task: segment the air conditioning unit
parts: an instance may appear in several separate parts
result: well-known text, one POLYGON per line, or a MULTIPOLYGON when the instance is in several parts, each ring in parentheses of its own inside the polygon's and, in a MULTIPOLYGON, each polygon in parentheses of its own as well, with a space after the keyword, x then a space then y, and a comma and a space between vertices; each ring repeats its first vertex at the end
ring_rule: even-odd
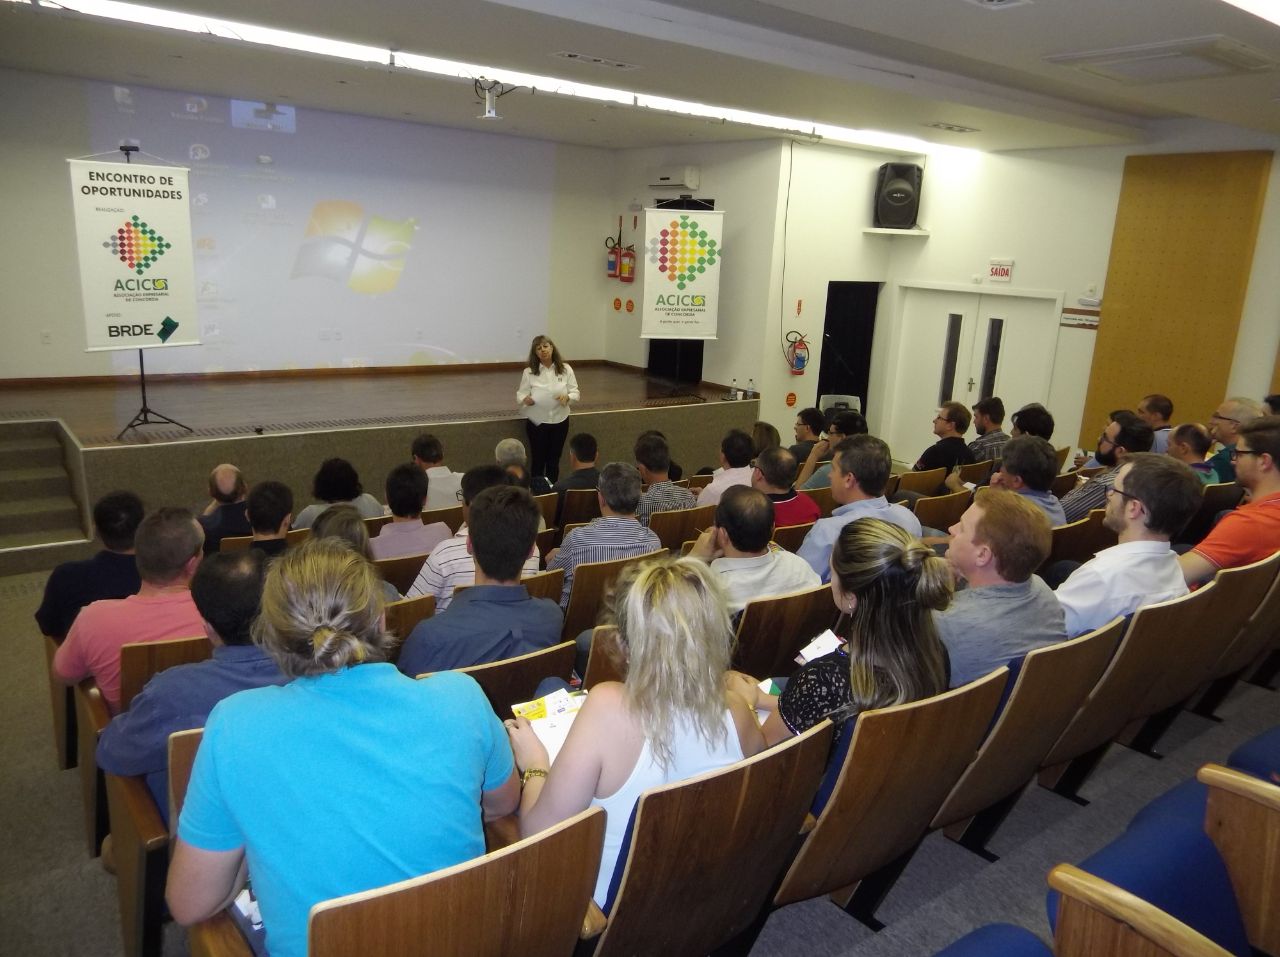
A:
POLYGON ((698 189, 700 182, 700 168, 695 166, 673 166, 659 168, 652 171, 648 186, 655 189, 698 189))

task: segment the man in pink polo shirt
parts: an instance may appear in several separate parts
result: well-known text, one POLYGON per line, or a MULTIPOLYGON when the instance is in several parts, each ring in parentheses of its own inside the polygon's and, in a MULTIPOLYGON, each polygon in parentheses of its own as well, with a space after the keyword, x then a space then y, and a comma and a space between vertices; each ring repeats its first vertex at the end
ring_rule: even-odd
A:
POLYGON ((90 676, 96 681, 112 713, 119 712, 120 686, 120 648, 125 644, 204 635, 204 623, 192 600, 188 585, 202 557, 204 533, 191 512, 181 508, 162 508, 144 518, 135 535, 135 557, 142 584, 137 594, 125 598, 95 601, 81 610, 53 661, 53 674, 63 683, 74 684, 90 676))

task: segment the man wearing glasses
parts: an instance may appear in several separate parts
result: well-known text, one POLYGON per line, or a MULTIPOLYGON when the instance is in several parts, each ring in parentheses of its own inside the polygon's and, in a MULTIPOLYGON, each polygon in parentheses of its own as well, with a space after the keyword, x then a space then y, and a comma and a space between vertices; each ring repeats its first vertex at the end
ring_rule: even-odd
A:
POLYGON ((1256 418, 1239 427, 1230 455, 1235 467, 1236 481, 1249 492, 1249 502, 1226 514, 1201 542, 1179 559, 1186 584, 1195 586, 1212 578, 1220 569, 1243 566, 1266 558, 1280 548, 1280 415, 1269 415, 1256 418))
POLYGON ((1208 460, 1218 477, 1219 482, 1235 482, 1236 470, 1232 452, 1235 447, 1240 428, 1244 424, 1264 414, 1265 410, 1256 400, 1244 397, 1232 397, 1224 400, 1213 413, 1208 424, 1211 437, 1223 447, 1208 460))
POLYGON ((1099 437, 1094 457, 1106 470, 1083 482, 1062 498, 1061 502, 1067 524, 1086 517, 1091 510, 1102 508, 1106 505, 1107 490, 1112 486, 1119 467, 1128 456, 1137 453, 1149 452, 1153 443, 1153 429, 1131 412, 1124 410, 1112 413, 1111 420, 1099 437))
POLYGON ((1106 489, 1105 527, 1117 533, 1119 544, 1103 550, 1071 574, 1054 593, 1065 612, 1067 636, 1076 636, 1099 627, 1116 617, 1132 614, 1142 606, 1182 596, 1189 591, 1170 541, 1197 512, 1203 497, 1203 484, 1187 465, 1170 457, 1153 453, 1139 453, 1129 456, 1116 471, 1111 486, 1106 489))

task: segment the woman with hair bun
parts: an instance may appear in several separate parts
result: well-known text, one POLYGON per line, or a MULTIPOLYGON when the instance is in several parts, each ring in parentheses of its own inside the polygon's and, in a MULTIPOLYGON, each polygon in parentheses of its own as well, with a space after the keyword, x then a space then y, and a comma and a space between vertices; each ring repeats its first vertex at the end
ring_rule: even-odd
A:
POLYGON ((733 635, 720 582, 704 562, 687 559, 656 559, 627 566, 619 576, 611 607, 626 665, 626 681, 598 683, 588 695, 553 766, 545 749, 524 718, 505 721, 524 782, 520 813, 522 835, 533 835, 591 806, 603 806, 607 813, 604 847, 594 898, 603 908, 632 809, 642 791, 726 766, 760 751, 764 744, 754 716, 741 696, 724 689, 733 635))
POLYGON ((831 591, 841 616, 834 631, 846 641, 840 649, 803 665, 788 681, 782 694, 777 697, 760 692, 754 678, 735 674, 729 686, 769 714, 762 729, 770 746, 802 732, 828 717, 838 724, 868 710, 916 701, 945 692, 949 686, 949 662, 930 613, 948 607, 955 587, 947 562, 898 526, 870 517, 845 524, 834 547, 831 562, 831 591))
POLYGON ((337 539, 318 539, 282 553, 269 568, 253 637, 293 680, 287 685, 240 692, 220 702, 209 716, 180 819, 166 896, 173 918, 186 925, 207 919, 228 905, 244 884, 247 865, 273 957, 305 957, 309 908, 321 901, 394 883, 465 861, 486 852, 482 822, 514 811, 520 787, 506 735, 479 686, 468 676, 446 672, 416 682, 385 661, 392 640, 384 630, 380 579, 368 561, 337 539))

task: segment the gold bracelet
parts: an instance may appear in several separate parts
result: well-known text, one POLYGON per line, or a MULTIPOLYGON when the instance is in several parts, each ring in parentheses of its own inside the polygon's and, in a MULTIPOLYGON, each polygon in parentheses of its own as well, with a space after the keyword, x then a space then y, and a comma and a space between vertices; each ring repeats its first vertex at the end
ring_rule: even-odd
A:
POLYGON ((522 786, 526 785, 531 777, 538 777, 547 778, 548 772, 546 769, 530 767, 524 771, 521 778, 522 786))

